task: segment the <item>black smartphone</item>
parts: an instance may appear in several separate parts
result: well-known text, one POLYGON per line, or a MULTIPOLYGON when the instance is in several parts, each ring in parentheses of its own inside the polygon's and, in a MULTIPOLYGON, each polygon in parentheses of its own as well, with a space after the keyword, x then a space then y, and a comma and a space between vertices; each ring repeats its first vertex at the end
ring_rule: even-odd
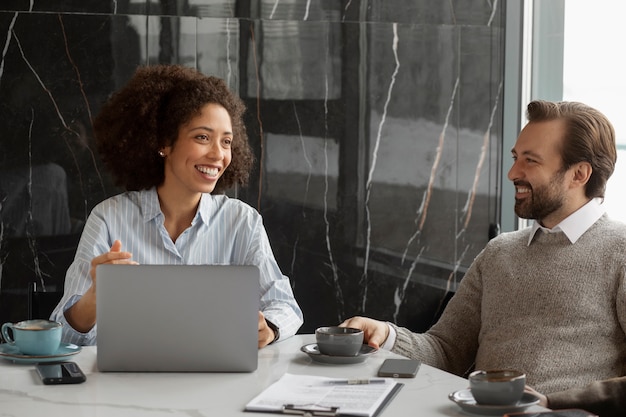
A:
POLYGON ((44 384, 48 385, 65 384, 72 384, 81 383, 86 380, 86 376, 75 362, 54 362, 50 363, 38 363, 36 366, 36 370, 44 384))
POLYGON ((411 378, 416 376, 421 363, 419 360, 409 359, 385 359, 378 371, 378 376, 383 377, 406 378, 411 378))

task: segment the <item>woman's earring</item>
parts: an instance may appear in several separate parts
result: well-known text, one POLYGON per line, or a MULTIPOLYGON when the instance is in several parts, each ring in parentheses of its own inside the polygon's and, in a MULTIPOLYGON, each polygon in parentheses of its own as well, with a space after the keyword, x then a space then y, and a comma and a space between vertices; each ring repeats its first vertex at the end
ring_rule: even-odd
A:
POLYGON ((159 150, 158 153, 160 157, 164 157, 166 156, 164 152, 161 150, 159 150))

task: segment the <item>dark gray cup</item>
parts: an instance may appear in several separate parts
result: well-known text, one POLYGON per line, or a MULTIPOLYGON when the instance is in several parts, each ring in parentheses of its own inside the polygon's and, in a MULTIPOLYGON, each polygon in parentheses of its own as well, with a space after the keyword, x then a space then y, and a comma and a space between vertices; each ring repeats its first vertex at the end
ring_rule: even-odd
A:
POLYGON ((518 403, 523 396, 526 378, 524 373, 516 370, 490 370, 486 371, 478 370, 471 373, 468 378, 471 392, 477 403, 484 405, 512 405, 518 403))
POLYGON ((364 334, 362 330, 354 328, 334 326, 318 327, 315 332, 318 349, 322 354, 336 356, 356 356, 360 352, 363 342, 364 334))

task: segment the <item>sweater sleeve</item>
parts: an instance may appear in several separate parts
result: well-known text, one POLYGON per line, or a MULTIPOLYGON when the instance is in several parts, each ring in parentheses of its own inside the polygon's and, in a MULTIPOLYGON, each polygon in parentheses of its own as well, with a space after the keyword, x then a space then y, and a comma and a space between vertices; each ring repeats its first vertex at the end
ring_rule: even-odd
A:
POLYGON ((414 333, 405 328, 392 325, 396 331, 396 339, 393 351, 404 356, 420 360, 429 365, 462 376, 473 366, 478 348, 478 339, 481 326, 481 294, 482 290, 481 275, 482 253, 465 274, 457 291, 447 305, 440 319, 426 333, 420 334, 414 333))
POLYGON ((626 415, 626 377, 619 377, 606 380, 594 382, 583 388, 572 389, 553 393, 547 395, 548 407, 553 409, 576 408, 581 408, 593 413, 597 414, 602 417, 614 417, 626 415))

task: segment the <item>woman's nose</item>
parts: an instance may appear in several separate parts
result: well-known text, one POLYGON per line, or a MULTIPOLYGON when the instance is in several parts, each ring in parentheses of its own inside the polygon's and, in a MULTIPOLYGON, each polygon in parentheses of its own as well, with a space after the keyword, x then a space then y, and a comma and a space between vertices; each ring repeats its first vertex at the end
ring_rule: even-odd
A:
POLYGON ((212 143, 207 150, 207 154, 213 159, 217 159, 219 160, 223 159, 224 155, 224 151, 220 145, 219 143, 212 143))

